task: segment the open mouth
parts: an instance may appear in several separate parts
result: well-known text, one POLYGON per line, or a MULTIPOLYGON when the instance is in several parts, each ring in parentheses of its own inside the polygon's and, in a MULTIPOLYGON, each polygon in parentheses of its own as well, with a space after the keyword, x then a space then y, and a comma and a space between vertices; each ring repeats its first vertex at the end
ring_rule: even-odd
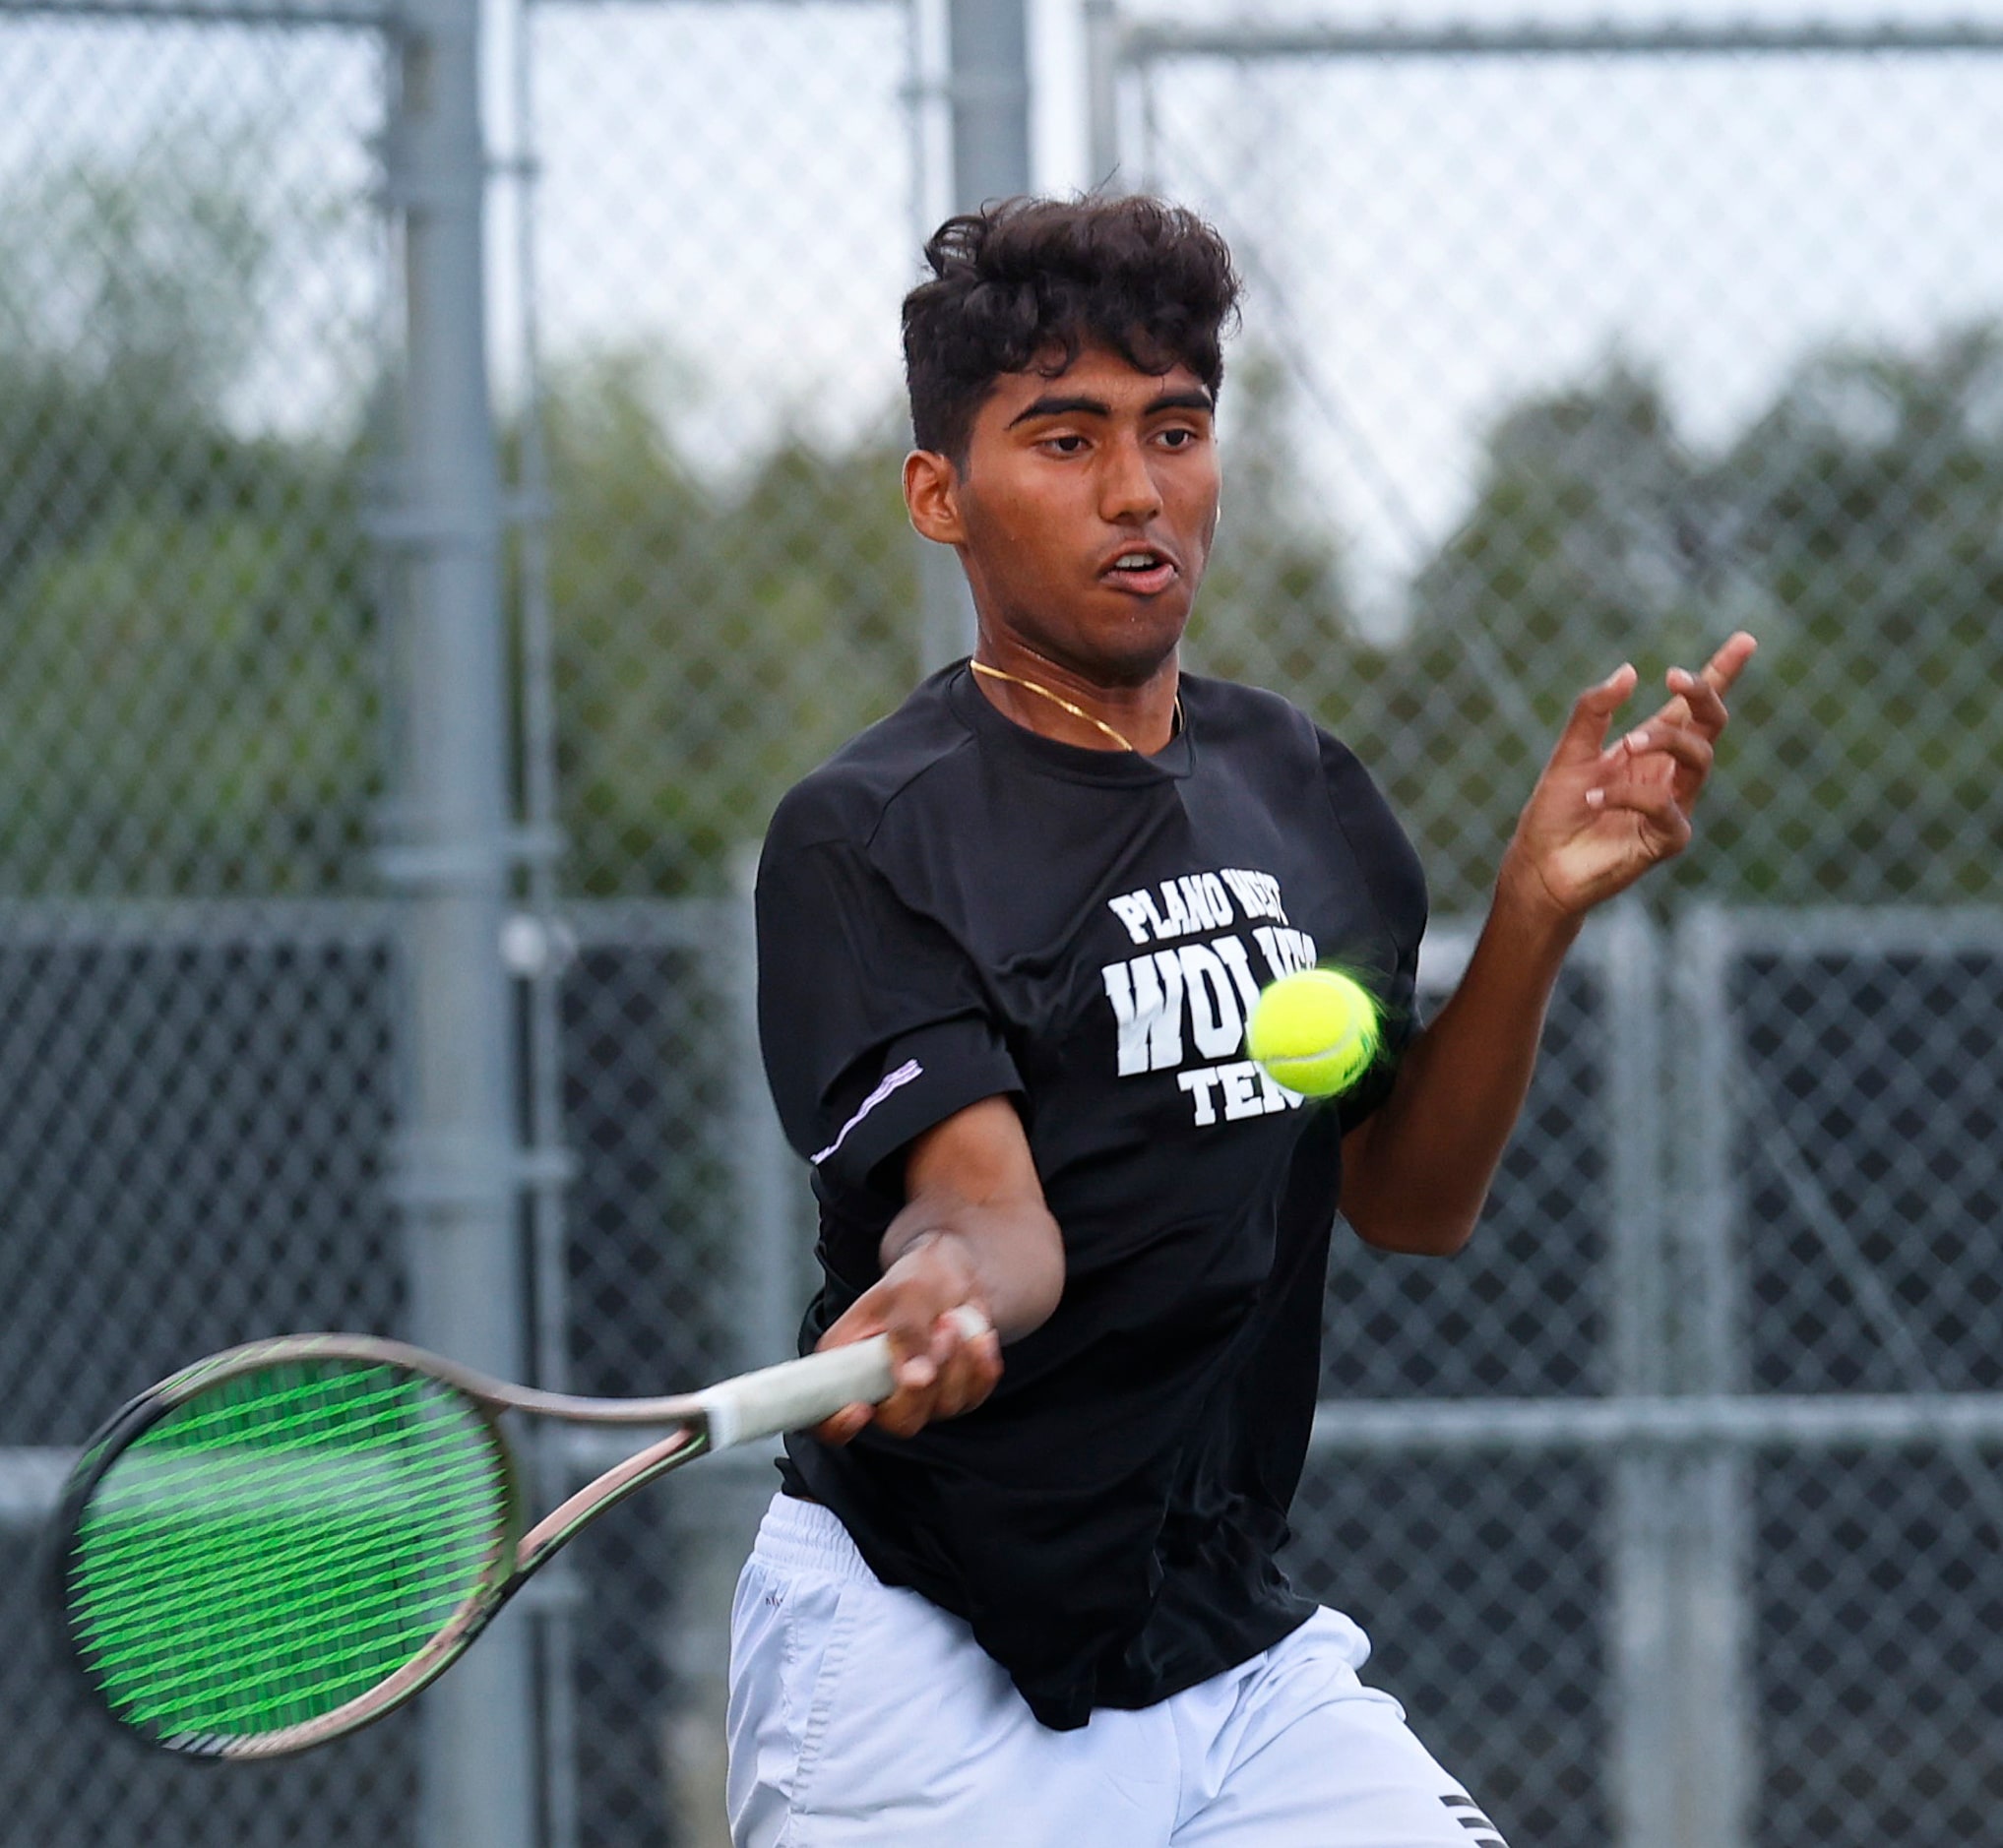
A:
POLYGON ((1151 594, 1168 586, 1177 574, 1175 564, 1163 553, 1144 546, 1137 546, 1119 553, 1101 574, 1101 578, 1121 587, 1138 593, 1151 594))

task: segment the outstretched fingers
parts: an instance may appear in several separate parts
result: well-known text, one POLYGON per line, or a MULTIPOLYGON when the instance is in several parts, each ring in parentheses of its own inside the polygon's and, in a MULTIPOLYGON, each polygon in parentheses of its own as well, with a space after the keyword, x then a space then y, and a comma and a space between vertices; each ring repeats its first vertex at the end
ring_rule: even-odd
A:
POLYGON ((1698 673, 1679 667, 1669 670, 1667 684, 1671 697, 1657 716, 1660 721, 1693 723, 1714 741, 1728 722, 1724 697, 1758 647, 1753 636, 1740 630, 1726 640, 1698 673))
POLYGON ((1753 638, 1740 632, 1721 647, 1699 672, 1673 668, 1666 678, 1670 697, 1661 709, 1608 745, 1607 735, 1614 713, 1636 687, 1635 669, 1625 664, 1578 697, 1552 756, 1518 824, 1503 869, 1511 891, 1533 906, 1554 906, 1560 916, 1572 920, 1623 891, 1655 865, 1681 851, 1690 842, 1694 809, 1712 773, 1717 740, 1726 721, 1724 696, 1754 650, 1753 638))
POLYGON ((1665 678, 1671 697, 1661 710, 1621 743, 1635 753, 1644 750, 1659 754, 1659 773, 1665 777, 1687 815, 1694 807, 1712 772, 1716 744, 1729 720, 1724 696, 1758 646, 1750 635, 1738 631, 1721 646, 1699 672, 1673 667, 1665 678))
POLYGON ((1759 647, 1756 639, 1746 631, 1736 631, 1721 645, 1702 671, 1701 678, 1709 688, 1721 697, 1727 692, 1759 647))
POLYGON ((1638 677, 1632 664, 1624 663, 1608 677, 1578 695, 1553 754, 1557 761, 1589 762, 1599 755, 1614 713, 1633 693, 1638 677))
POLYGON ((1699 786, 1711 771, 1717 754, 1711 735, 1698 724, 1658 718, 1636 728, 1607 748, 1601 760, 1610 770, 1622 764, 1650 767, 1659 780, 1669 779, 1683 787, 1694 781, 1699 786), (1675 773, 1678 770, 1688 774, 1679 778, 1675 773))

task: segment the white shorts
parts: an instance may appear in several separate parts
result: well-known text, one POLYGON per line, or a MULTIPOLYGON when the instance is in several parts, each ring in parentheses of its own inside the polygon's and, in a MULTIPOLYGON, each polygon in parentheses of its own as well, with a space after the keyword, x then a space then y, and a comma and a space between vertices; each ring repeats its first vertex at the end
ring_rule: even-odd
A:
POLYGON ((1498 1830, 1408 1732, 1397 1701, 1357 1681, 1369 1641, 1348 1618, 1325 1609, 1282 1642, 1230 1670, 1142 1711, 1097 1709, 1087 1728, 1062 1733, 1042 1727, 965 1624, 912 1591, 885 1586, 870 1572, 841 1522, 824 1507, 777 1496, 736 1589, 730 1665, 728 1808, 734 1848, 1506 1848, 1498 1830))

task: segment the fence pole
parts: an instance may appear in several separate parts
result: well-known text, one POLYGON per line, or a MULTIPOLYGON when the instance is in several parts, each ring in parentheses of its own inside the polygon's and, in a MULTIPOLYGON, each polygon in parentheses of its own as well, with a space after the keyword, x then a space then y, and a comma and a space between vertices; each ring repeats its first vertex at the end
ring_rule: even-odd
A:
POLYGON ((1123 57, 1123 26, 1114 0, 1083 0, 1086 48, 1089 184, 1109 193, 1125 191, 1120 170, 1119 89, 1123 57))
MULTIPOLYGON (((1719 1446, 1678 1459, 1669 1501, 1679 1578, 1674 1636, 1681 1657, 1672 1697, 1680 1739, 1676 1799, 1680 1843, 1695 1848, 1748 1848, 1755 1794, 1757 1748, 1750 1675, 1749 1510, 1752 1462, 1743 1454, 1719 1446)), ((1684 915, 1675 937, 1674 1013, 1685 1057, 1672 1068, 1680 1117, 1674 1191, 1676 1391, 1723 1396, 1746 1389, 1745 1294, 1734 1169, 1736 1050, 1730 1013, 1731 927, 1727 913, 1707 903, 1684 915)))
MULTIPOLYGON (((506 1378, 520 1378, 524 1354, 512 997, 500 954, 509 870, 508 703, 500 586, 502 517, 497 447, 487 382, 483 260, 485 159, 479 104, 479 0, 402 0, 394 25, 393 111, 383 150, 388 204, 401 215, 405 257, 407 373, 397 503, 385 530, 404 558, 396 697, 402 710, 399 798, 383 870, 402 901, 405 1124, 398 1188, 407 1226, 411 1332, 420 1343, 506 1378)), ((535 1832, 535 1743, 530 1628, 519 1610, 505 1614, 468 1658, 423 1698, 418 1837, 424 1848, 529 1848, 535 1832)))
MULTIPOLYGON (((1603 963, 1606 1075, 1612 1224, 1607 1267, 1610 1389, 1618 1396, 1663 1394, 1672 1388, 1669 1311, 1672 1296, 1664 1198, 1664 1083, 1659 935, 1639 903, 1624 903, 1609 915, 1603 963)), ((1657 1447, 1629 1446, 1611 1463, 1609 1702, 1614 1751, 1611 1797, 1620 1848, 1682 1848, 1675 1832, 1675 1783, 1681 1772, 1674 1703, 1664 1695, 1675 1677, 1675 1568, 1670 1514, 1674 1458, 1657 1447)))
MULTIPOLYGON (((954 213, 976 211, 985 202, 1027 193, 1032 186, 1027 0, 949 0, 947 97, 950 105, 951 200, 954 213)), ((922 610, 920 655, 928 671, 970 651, 974 637, 974 613, 956 556, 945 547, 921 541, 919 573, 922 610)))
POLYGON ((953 194, 957 211, 974 211, 987 201, 1026 193, 1031 187, 1030 88, 1026 0, 949 0, 950 95, 952 122, 953 194))

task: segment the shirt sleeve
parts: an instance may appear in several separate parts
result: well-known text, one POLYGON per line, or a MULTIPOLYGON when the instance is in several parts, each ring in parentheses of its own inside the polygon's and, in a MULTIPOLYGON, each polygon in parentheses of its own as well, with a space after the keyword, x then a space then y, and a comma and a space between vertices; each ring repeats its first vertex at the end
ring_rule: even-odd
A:
POLYGON ((1333 814, 1367 884, 1380 925, 1381 960, 1366 973, 1382 1005, 1383 1052, 1362 1079, 1340 1099, 1339 1111, 1345 1135, 1376 1111, 1390 1094, 1404 1052, 1422 1025, 1415 993, 1418 953, 1428 917, 1428 896, 1422 865, 1405 831, 1358 758, 1326 732, 1319 733, 1323 774, 1333 814))
POLYGON ((788 1141, 813 1167, 823 1193, 869 1219, 887 1219, 904 1201, 903 1173, 888 1160, 921 1132, 982 1097, 1021 1091, 1022 1080, 993 1018, 975 966, 945 925, 907 906, 859 845, 844 840, 789 844, 776 824, 760 867, 756 897, 760 1035, 767 1074, 788 1141))

